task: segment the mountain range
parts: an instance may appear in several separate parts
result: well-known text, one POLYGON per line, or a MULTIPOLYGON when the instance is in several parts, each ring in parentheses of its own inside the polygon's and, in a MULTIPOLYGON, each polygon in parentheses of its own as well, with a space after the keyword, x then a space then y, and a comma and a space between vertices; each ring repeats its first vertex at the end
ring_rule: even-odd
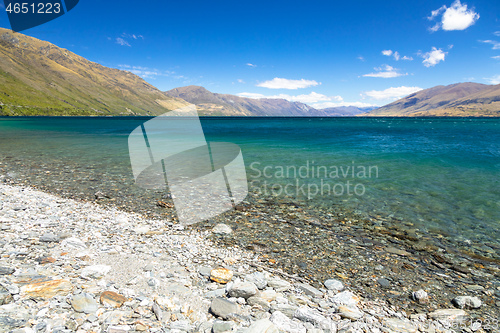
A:
POLYGON ((198 113, 203 116, 328 116, 328 114, 322 110, 318 110, 299 102, 290 102, 284 99, 266 99, 268 98, 259 99, 247 98, 234 95, 213 93, 202 87, 198 86, 185 86, 187 87, 176 88, 166 92, 168 95, 182 99, 197 106, 198 113))
POLYGON ((438 86, 420 91, 412 94, 387 105, 383 106, 363 115, 364 116, 408 116, 412 117, 421 116, 479 116, 500 117, 500 85, 489 85, 467 82, 443 86, 438 86))
POLYGON ((375 107, 361 107, 361 108, 353 106, 341 106, 337 107, 333 107, 329 108, 321 109, 323 111, 330 117, 342 117, 361 116, 377 108, 375 107))
POLYGON ((112 116, 125 115, 129 116, 142 115, 155 116, 191 103, 196 105, 200 115, 209 116, 320 116, 324 117, 343 116, 500 116, 500 85, 487 85, 475 83, 459 83, 446 86, 438 86, 417 92, 387 105, 375 109, 345 106, 323 109, 316 109, 301 102, 291 102, 284 99, 255 99, 226 94, 213 93, 200 86, 190 86, 177 88, 163 92, 131 72, 106 67, 44 41, 0 28, 0 116, 39 115, 87 115, 112 116))
POLYGON ((50 43, 0 28, 0 115, 159 115, 176 108, 188 105, 185 101, 169 96, 132 73, 102 66, 50 43))

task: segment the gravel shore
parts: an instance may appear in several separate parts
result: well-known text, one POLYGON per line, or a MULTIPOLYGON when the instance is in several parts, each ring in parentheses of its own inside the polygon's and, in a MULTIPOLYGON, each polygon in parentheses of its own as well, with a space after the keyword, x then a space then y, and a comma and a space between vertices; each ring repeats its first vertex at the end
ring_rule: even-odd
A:
MULTIPOLYGON (((184 227, 166 219, 153 219, 88 202, 66 199, 29 188, 0 184, 0 226, 1 230, 0 289, 0 332, 252 332, 288 332, 292 333, 347 332, 498 332, 498 304, 500 289, 497 280, 482 284, 470 284, 466 294, 457 295, 444 307, 430 311, 425 307, 432 299, 427 290, 408 285, 404 292, 407 299, 416 304, 422 304, 422 311, 417 314, 382 297, 366 298, 339 272, 320 281, 310 281, 306 276, 263 263, 258 253, 237 244, 221 246, 216 244, 237 235, 230 222, 197 229, 184 227)), ((368 288, 382 289, 391 287, 391 279, 380 278, 368 288)), ((385 252, 404 251, 386 245, 385 252)))

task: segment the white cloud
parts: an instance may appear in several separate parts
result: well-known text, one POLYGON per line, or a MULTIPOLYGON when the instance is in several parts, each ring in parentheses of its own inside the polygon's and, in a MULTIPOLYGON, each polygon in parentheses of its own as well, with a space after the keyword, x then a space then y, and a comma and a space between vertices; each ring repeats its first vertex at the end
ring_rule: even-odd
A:
POLYGON ((173 75, 176 73, 172 71, 162 71, 154 68, 150 68, 141 66, 133 66, 126 64, 119 64, 118 67, 119 69, 127 71, 132 73, 143 78, 148 78, 153 79, 157 77, 158 76, 167 76, 172 77, 177 79, 181 78, 185 78, 183 76, 179 76, 173 75))
POLYGON ((238 93, 237 96, 243 97, 256 99, 267 98, 272 98, 274 97, 269 97, 259 93, 241 92, 243 93, 238 93))
POLYGON ((378 107, 379 105, 374 104, 370 103, 360 102, 325 102, 321 103, 317 103, 310 105, 313 107, 317 109, 322 109, 336 107, 348 106, 352 106, 360 108, 367 107, 378 107))
POLYGON ((363 77, 368 77, 387 78, 392 78, 407 75, 402 73, 398 72, 399 70, 388 65, 382 65, 384 66, 373 68, 377 71, 374 73, 364 74, 363 77))
POLYGON ((328 96, 314 92, 306 95, 306 94, 294 96, 283 94, 268 96, 262 94, 256 93, 252 93, 245 92, 237 94, 238 96, 257 99, 267 98, 272 99, 285 99, 292 102, 301 102, 309 105, 317 109, 322 109, 332 107, 348 106, 363 107, 370 107, 379 106, 372 103, 360 102, 345 102, 341 96, 328 96))
POLYGON ((122 33, 121 37, 126 38, 131 38, 136 40, 139 39, 143 39, 145 38, 141 35, 132 34, 122 33))
POLYGON ((238 83, 244 83, 246 82, 242 79, 237 79, 238 83))
POLYGON ((431 32, 435 32, 439 30, 441 26, 441 24, 440 23, 436 23, 435 25, 427 29, 431 32))
POLYGON ((411 57, 405 56, 401 57, 400 53, 397 51, 387 50, 383 50, 381 53, 386 56, 392 56, 396 61, 403 60, 413 60, 413 58, 411 57))
POLYGON ((117 38, 116 39, 116 43, 122 46, 126 46, 131 47, 131 45, 124 39, 119 37, 117 38))
POLYGON ((424 66, 429 67, 435 66, 437 64, 441 61, 444 61, 446 56, 447 52, 444 52, 440 49, 435 48, 437 47, 432 47, 432 50, 421 55, 424 59, 423 62, 424 66))
POLYGON ((431 16, 427 18, 432 21, 442 13, 441 22, 437 24, 428 30, 435 32, 441 28, 441 29, 449 31, 454 30, 464 30, 471 26, 479 19, 480 15, 472 9, 468 9, 466 4, 461 4, 460 0, 456 0, 450 7, 443 6, 436 10, 431 12, 431 16))
POLYGON ((376 100, 399 99, 415 92, 422 90, 422 88, 418 87, 412 87, 403 86, 399 87, 393 87, 380 91, 375 90, 363 92, 362 96, 366 96, 372 98, 376 100))
POLYGON ((492 48, 493 50, 500 49, 500 42, 492 40, 480 40, 479 42, 491 44, 493 45, 492 48))
POLYGON ((252 67, 257 67, 257 65, 250 63, 246 63, 247 66, 252 67))
POLYGON ((357 59, 364 62, 365 60, 366 59, 362 56, 358 56, 357 59))
POLYGON ((442 17, 442 30, 464 30, 475 23, 479 19, 480 15, 472 10, 468 10, 466 4, 462 5, 459 0, 456 0, 449 9, 447 8, 442 17))
POLYGON ((320 102, 325 101, 335 101, 342 102, 342 96, 328 96, 314 92, 312 92, 309 94, 303 94, 294 96, 286 94, 280 94, 276 95, 268 96, 262 94, 254 93, 243 92, 238 94, 238 96, 251 98, 258 99, 266 98, 271 99, 284 99, 293 102, 300 102, 308 104, 320 102))
POLYGON ((275 78, 272 80, 265 81, 256 85, 256 86, 261 87, 272 89, 291 89, 293 90, 301 88, 305 88, 319 85, 322 83, 319 83, 314 80, 307 80, 303 79, 299 80, 293 80, 281 78, 275 78))
MULTIPOLYGON (((145 38, 141 35, 132 34, 122 33, 120 37, 116 38, 115 41, 116 43, 122 46, 126 46, 131 47, 131 45, 128 40, 132 39, 136 40, 140 39, 144 39, 145 38)), ((112 40, 112 39, 108 37, 108 40, 112 40)))
POLYGON ((492 56, 491 58, 498 60, 500 60, 500 56, 492 56))
POLYGON ((497 31, 493 33, 495 36, 499 36, 500 38, 500 31, 497 31))
POLYGON ((444 5, 442 6, 436 10, 435 10, 431 12, 431 16, 427 18, 430 20, 432 20, 439 15, 444 11, 445 11, 447 7, 444 5))
POLYGON ((128 71, 143 78, 154 78, 157 76, 159 76, 163 74, 161 72, 156 70, 140 69, 128 69, 128 71))
POLYGON ((485 78, 489 83, 495 85, 500 84, 500 75, 496 75, 494 76, 489 78, 485 78))

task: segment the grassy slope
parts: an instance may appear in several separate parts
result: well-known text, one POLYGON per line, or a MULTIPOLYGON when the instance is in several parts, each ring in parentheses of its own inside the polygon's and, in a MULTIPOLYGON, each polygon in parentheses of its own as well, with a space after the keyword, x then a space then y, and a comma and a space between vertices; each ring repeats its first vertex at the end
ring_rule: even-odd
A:
POLYGON ((361 116, 404 116, 408 117, 425 116, 439 116, 478 117, 482 116, 489 117, 500 117, 500 85, 487 85, 475 83, 459 83, 446 86, 438 86, 417 92, 406 97, 384 106, 361 116))
POLYGON ((188 104, 184 101, 167 95, 130 72, 105 67, 87 60, 71 52, 46 42, 4 29, 0 29, 0 115, 157 115, 188 104))

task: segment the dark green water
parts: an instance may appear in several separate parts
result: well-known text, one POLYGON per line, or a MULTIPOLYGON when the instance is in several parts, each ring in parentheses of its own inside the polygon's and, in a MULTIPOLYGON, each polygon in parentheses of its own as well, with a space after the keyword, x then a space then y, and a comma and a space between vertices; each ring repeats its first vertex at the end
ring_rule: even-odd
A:
MULTIPOLYGON (((394 216, 413 223, 421 229, 440 232, 459 241, 470 240, 500 243, 500 119, 412 118, 202 118, 202 124, 207 140, 233 142, 240 146, 245 162, 251 191, 267 196, 288 196, 316 207, 341 205, 367 215, 394 216)), ((76 180, 86 177, 94 182, 94 190, 107 183, 129 189, 138 196, 130 200, 142 200, 140 190, 135 193, 127 146, 128 134, 148 118, 0 118, 0 172, 4 172, 6 177, 21 178, 26 174, 43 181, 44 174, 52 174, 57 171, 65 175, 59 179, 52 178, 50 186, 67 187, 74 191, 85 192, 90 185, 76 180)))

